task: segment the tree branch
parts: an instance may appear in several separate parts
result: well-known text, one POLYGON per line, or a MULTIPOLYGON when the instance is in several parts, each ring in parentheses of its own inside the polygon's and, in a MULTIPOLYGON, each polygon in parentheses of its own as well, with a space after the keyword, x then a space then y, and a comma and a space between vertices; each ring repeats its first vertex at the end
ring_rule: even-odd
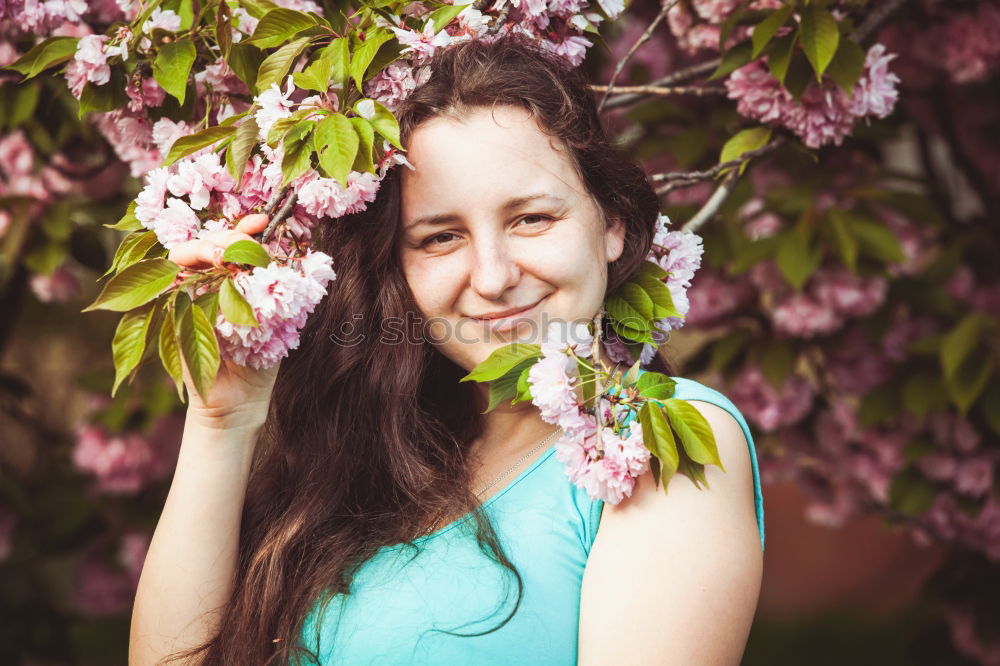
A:
POLYGON ((602 111, 618 77, 625 66, 639 47, 649 40, 654 30, 664 18, 669 10, 677 4, 678 0, 672 0, 664 3, 657 15, 640 37, 632 46, 623 58, 617 63, 614 71, 603 97, 598 105, 598 112, 602 111))
POLYGON ((740 166, 745 162, 757 157, 765 155, 772 152, 785 143, 787 139, 780 135, 761 148, 743 153, 739 158, 715 165, 710 169, 704 171, 682 172, 666 172, 649 176, 648 180, 652 183, 668 181, 692 181, 696 182, 713 179, 726 169, 740 166))
MULTIPOLYGON (((725 95, 726 91, 723 87, 689 86, 675 86, 671 87, 648 85, 638 85, 634 86, 615 86, 614 90, 620 93, 626 93, 663 96, 682 95, 704 96, 713 95, 725 95)), ((598 84, 592 84, 590 88, 596 92, 611 90, 610 86, 598 84)))
POLYGON ((737 169, 729 172, 709 199, 695 215, 683 225, 682 230, 687 232, 696 233, 699 228, 709 219, 714 216, 722 205, 732 192, 735 186, 737 179, 737 169))

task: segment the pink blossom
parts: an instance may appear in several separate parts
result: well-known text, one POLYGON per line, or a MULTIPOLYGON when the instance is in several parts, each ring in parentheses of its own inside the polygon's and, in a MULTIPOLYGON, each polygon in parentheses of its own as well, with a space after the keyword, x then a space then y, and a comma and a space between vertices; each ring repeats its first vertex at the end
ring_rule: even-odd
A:
POLYGON ((299 330, 305 323, 307 317, 327 292, 327 284, 337 277, 331 266, 333 259, 321 252, 309 251, 302 259, 292 261, 287 266, 273 261, 268 267, 257 267, 250 273, 240 273, 233 282, 252 307, 260 325, 256 327, 236 325, 226 320, 220 311, 216 324, 222 355, 240 365, 261 369, 273 366, 299 345, 299 330))
POLYGON ((158 120, 152 127, 152 140, 160 154, 166 156, 174 142, 178 139, 184 136, 190 135, 194 131, 183 121, 175 122, 165 117, 158 120))
POLYGON ((161 106, 164 102, 166 93, 153 77, 146 77, 141 79, 138 85, 134 85, 131 81, 125 91, 129 98, 129 102, 128 106, 129 110, 135 113, 140 113, 149 108, 161 106))
POLYGON ((126 573, 114 570, 95 555, 87 555, 79 563, 76 572, 76 577, 71 594, 72 604, 83 614, 92 617, 99 617, 117 615, 127 610, 133 598, 134 592, 126 573))
POLYGON ((423 84, 430 78, 431 72, 430 67, 415 67, 404 61, 395 61, 379 72, 369 81, 365 85, 365 90, 368 97, 378 100, 391 111, 395 111, 399 104, 417 87, 423 84))
POLYGON ((845 333, 836 344, 831 346, 826 355, 826 368, 834 385, 844 391, 861 394, 888 381, 893 376, 892 366, 875 344, 868 339, 860 327, 855 326, 845 333))
POLYGON ((729 397, 747 417, 765 431, 773 431, 780 428, 796 424, 808 413, 813 401, 814 391, 810 382, 802 376, 794 375, 787 377, 780 387, 774 387, 764 376, 760 368, 747 364, 731 381, 727 382, 729 397))
POLYGON ((703 269, 687 293, 690 303, 690 307, 685 317, 686 324, 690 326, 705 327, 717 325, 735 311, 749 304, 755 295, 753 287, 744 280, 728 280, 716 272, 707 272, 703 269))
POLYGON ((178 244, 195 238, 200 227, 200 220, 188 204, 180 199, 168 197, 164 208, 157 216, 153 223, 153 230, 162 246, 169 250, 178 244))
POLYGON ((32 291, 39 300, 46 303, 66 303, 77 297, 81 291, 81 284, 75 273, 68 266, 64 265, 57 268, 50 274, 33 274, 30 279, 30 287, 32 291))
POLYGON ((137 178, 160 165, 162 158, 153 141, 152 122, 143 114, 136 114, 125 108, 102 114, 96 114, 94 121, 101 134, 108 140, 119 159, 129 165, 132 176, 137 178))
POLYGON ((131 495, 141 490, 149 481, 160 478, 169 471, 169 462, 155 440, 136 434, 110 435, 102 427, 86 426, 78 430, 76 442, 72 455, 73 463, 81 471, 96 477, 95 491, 102 493, 131 495))
POLYGON ((559 42, 555 42, 548 40, 542 40, 541 44, 544 49, 562 58, 570 67, 578 67, 584 60, 588 49, 591 43, 587 38, 579 35, 569 35, 559 42))
POLYGON ((895 55, 885 55, 883 45, 877 44, 870 48, 866 57, 866 68, 849 97, 831 80, 826 77, 821 85, 812 80, 798 102, 792 96, 766 69, 762 60, 756 60, 734 71, 726 81, 728 96, 737 101, 737 110, 741 115, 769 124, 781 124, 797 134, 809 148, 818 148, 829 143, 839 145, 850 132, 856 119, 869 116, 884 117, 890 113, 896 102, 898 77, 888 72, 887 64, 895 55))
POLYGON ((294 83, 290 75, 286 80, 286 89, 283 94, 277 83, 272 83, 270 87, 255 98, 258 109, 254 116, 259 128, 259 137, 262 141, 266 140, 272 126, 278 119, 290 116, 292 105, 290 97, 294 90, 294 83))
POLYGON ((90 82, 96 85, 103 85, 109 82, 111 71, 107 63, 107 56, 104 50, 108 37, 101 35, 87 35, 79 39, 75 56, 67 67, 66 76, 71 91, 75 97, 79 98, 86 83, 90 82))
POLYGON ((364 210, 367 203, 374 200, 380 180, 372 174, 365 172, 351 172, 348 177, 348 187, 345 191, 336 180, 313 175, 307 177, 302 185, 298 187, 299 203, 307 213, 318 218, 335 218, 364 210))
POLYGON ((445 31, 436 29, 433 19, 428 19, 421 33, 411 30, 394 26, 388 26, 395 34, 399 43, 403 46, 402 55, 411 60, 414 65, 423 65, 431 58, 437 49, 448 45, 452 37, 445 31))
POLYGON ((177 32, 181 26, 181 18, 177 13, 169 9, 165 10, 160 7, 156 7, 141 27, 142 34, 150 35, 155 28, 169 32, 177 32))
POLYGON ((842 323, 842 319, 829 304, 821 303, 807 293, 797 293, 777 303, 770 314, 776 331, 796 337, 809 338, 829 333, 839 328, 842 323))
POLYGON ((888 286, 884 278, 877 276, 865 278, 853 273, 845 268, 823 269, 817 270, 812 279, 811 290, 818 303, 835 311, 838 315, 856 317, 872 314, 884 301, 888 286))

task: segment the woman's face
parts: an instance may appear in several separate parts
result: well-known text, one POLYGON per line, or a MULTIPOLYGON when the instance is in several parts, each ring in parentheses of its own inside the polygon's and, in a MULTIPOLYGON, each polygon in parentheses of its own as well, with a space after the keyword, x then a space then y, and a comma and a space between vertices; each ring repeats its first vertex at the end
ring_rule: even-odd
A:
POLYGON ((605 226, 600 211, 575 170, 568 151, 541 131, 527 110, 500 105, 494 109, 478 108, 459 119, 439 116, 422 123, 410 136, 407 157, 416 170, 402 170, 402 232, 398 249, 405 277, 427 322, 425 333, 443 354, 464 369, 471 370, 496 348, 515 341, 539 343, 550 322, 588 322, 602 305, 607 281, 607 264, 622 254, 625 228, 619 220, 605 226))

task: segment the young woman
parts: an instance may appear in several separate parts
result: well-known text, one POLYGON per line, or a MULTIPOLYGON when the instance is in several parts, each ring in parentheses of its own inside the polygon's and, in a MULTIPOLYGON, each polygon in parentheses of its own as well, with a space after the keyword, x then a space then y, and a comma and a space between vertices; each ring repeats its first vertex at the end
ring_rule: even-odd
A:
MULTIPOLYGON (((608 145, 585 77, 516 38, 455 44, 437 53, 431 78, 396 109, 412 169, 393 167, 367 211, 328 223, 314 240, 333 260, 338 277, 303 332, 301 345, 276 370, 258 371, 226 364, 205 402, 192 390, 178 467, 142 573, 132 620, 130 664, 150 664, 190 648, 191 664, 312 663, 311 652, 324 664, 738 664, 756 607, 762 571, 762 503, 752 440, 745 421, 724 395, 679 377, 676 397, 691 400, 713 429, 724 468, 706 467, 709 489, 697 489, 685 475, 674 475, 666 495, 647 472, 621 504, 605 506, 570 483, 552 449, 559 431, 529 402, 485 412, 485 385, 458 381, 496 348, 515 340, 535 342, 546 321, 588 322, 598 313, 606 293, 627 279, 649 253, 659 204, 639 167, 608 145)), ((218 261, 220 249, 263 228, 267 217, 251 214, 232 230, 180 245, 170 259, 193 268, 218 261)), ((659 357, 649 367, 670 374, 659 357)))

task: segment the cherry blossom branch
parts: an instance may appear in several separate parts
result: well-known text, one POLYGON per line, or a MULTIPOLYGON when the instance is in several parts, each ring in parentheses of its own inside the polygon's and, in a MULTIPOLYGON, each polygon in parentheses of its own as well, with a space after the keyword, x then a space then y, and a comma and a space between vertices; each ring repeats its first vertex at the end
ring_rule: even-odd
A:
MULTIPOLYGON (((722 87, 684 86, 673 86, 637 85, 635 86, 615 86, 613 90, 624 93, 665 96, 680 95, 706 96, 711 95, 724 95, 727 91, 722 87)), ((592 84, 590 88, 596 92, 610 90, 610 86, 598 84, 592 84)))
POLYGON ((861 43, 874 33, 892 14, 903 6, 909 0, 886 0, 875 7, 860 26, 848 37, 856 42, 861 43))
POLYGON ((694 233, 709 219, 714 216, 731 193, 735 186, 737 179, 738 170, 734 169, 727 174, 708 200, 696 214, 682 226, 682 230, 687 232, 694 233))
MULTIPOLYGON (((266 244, 276 228, 283 220, 289 216, 297 201, 297 193, 292 192, 271 219, 262 234, 260 243, 266 244)), ((279 191, 278 201, 288 189, 287 186, 279 191)))
POLYGON ((679 0, 672 0, 669 2, 664 3, 654 20, 650 24, 639 38, 632 46, 623 58, 619 60, 616 66, 606 90, 598 106, 598 113, 603 110, 610 94, 618 77, 625 66, 634 54, 644 43, 650 39, 654 30, 665 17, 668 11, 676 5, 679 0))
MULTIPOLYGON (((661 87, 671 86, 691 80, 710 73, 716 69, 722 60, 717 58, 716 59, 687 67, 655 80, 649 84, 650 86, 661 87)), ((617 94, 610 98, 605 105, 604 109, 610 109, 640 101, 647 95, 640 93, 617 94)))
MULTIPOLYGON (((718 164, 708 170, 687 172, 666 172, 652 175, 648 177, 651 183, 680 181, 688 185, 694 184, 701 181, 714 179, 726 169, 739 167, 745 162, 772 152, 785 143, 787 139, 783 136, 779 136, 761 148, 743 153, 739 158, 718 164)), ((664 194, 678 187, 667 186, 657 189, 657 194, 664 194)))

